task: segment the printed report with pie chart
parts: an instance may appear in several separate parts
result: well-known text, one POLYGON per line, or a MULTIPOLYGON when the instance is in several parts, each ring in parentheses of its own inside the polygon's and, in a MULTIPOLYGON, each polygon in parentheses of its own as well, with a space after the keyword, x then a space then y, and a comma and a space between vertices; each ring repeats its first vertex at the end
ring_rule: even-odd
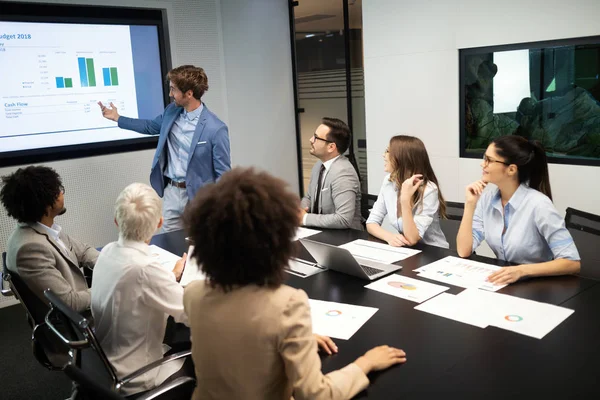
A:
POLYGON ((541 339, 568 318, 575 310, 549 304, 502 294, 495 293, 477 289, 468 289, 455 296, 458 301, 464 304, 465 308, 474 307, 473 312, 482 314, 487 321, 489 325, 504 329, 535 338, 541 339))
POLYGON ((449 289, 448 287, 443 286, 430 283, 410 278, 396 274, 391 275, 378 280, 365 286, 365 288, 372 289, 387 294, 415 302, 420 303, 441 293, 449 289))
POLYGON ((339 339, 348 340, 379 310, 376 308, 333 302, 331 302, 309 299, 309 303, 311 310, 311 316, 314 333, 339 339))

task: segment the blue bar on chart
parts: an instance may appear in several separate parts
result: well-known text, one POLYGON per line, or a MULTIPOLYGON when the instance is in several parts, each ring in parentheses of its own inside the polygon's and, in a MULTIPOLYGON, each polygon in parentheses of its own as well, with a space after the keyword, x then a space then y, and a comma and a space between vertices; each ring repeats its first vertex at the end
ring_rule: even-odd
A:
POLYGON ((56 87, 59 88, 63 88, 65 87, 64 78, 62 77, 56 77, 56 87))
POLYGON ((104 86, 111 86, 110 68, 102 68, 103 74, 103 78, 104 86))
POLYGON ((86 59, 83 57, 78 57, 78 61, 80 77, 81 86, 84 87, 88 87, 88 79, 86 65, 86 59))

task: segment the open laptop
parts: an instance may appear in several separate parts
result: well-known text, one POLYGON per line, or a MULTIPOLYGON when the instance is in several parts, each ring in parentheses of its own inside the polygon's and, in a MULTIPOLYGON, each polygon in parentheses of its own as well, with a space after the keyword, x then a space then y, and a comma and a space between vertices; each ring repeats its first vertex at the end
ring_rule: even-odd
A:
POLYGON ((300 239, 300 241, 318 264, 329 269, 351 275, 368 280, 373 280, 381 277, 398 270, 403 269, 400 265, 380 263, 354 256, 347 250, 336 246, 310 240, 306 239, 300 239))

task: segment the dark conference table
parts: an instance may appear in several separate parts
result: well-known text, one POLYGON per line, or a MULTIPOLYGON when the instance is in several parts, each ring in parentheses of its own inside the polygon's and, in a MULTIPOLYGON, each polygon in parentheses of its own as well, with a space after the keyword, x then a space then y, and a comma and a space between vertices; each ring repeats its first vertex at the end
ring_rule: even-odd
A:
MULTIPOLYGON (((353 361, 374 346, 385 344, 403 349, 407 354, 407 363, 384 371, 370 374, 371 385, 355 398, 390 399, 428 399, 440 394, 448 398, 515 399, 550 398, 573 399, 600 399, 600 367, 600 286, 598 281, 572 276, 534 278, 511 284, 497 292, 562 306, 576 311, 541 340, 490 326, 482 329, 413 309, 416 303, 364 288, 368 281, 333 271, 327 271, 303 279, 289 274, 286 284, 303 290, 313 299, 373 307, 380 309, 348 341, 334 339, 339 349, 338 355, 322 357, 323 371, 328 372, 338 369, 353 361)), ((394 273, 439 284, 416 276, 414 269, 450 255, 457 256, 456 251, 419 244, 415 247, 423 252, 397 263, 404 268, 394 273)), ((356 239, 367 239, 378 241, 367 233, 353 230, 327 230, 309 238, 326 243, 340 245, 356 239)), ((183 254, 187 249, 184 231, 179 231, 155 236, 151 242, 176 254, 183 254)), ((503 265, 499 260, 473 255, 471 259, 497 265, 503 265)), ((299 258, 314 261, 299 242, 299 258)), ((443 283, 451 288, 444 293, 457 294, 464 289, 443 283)))

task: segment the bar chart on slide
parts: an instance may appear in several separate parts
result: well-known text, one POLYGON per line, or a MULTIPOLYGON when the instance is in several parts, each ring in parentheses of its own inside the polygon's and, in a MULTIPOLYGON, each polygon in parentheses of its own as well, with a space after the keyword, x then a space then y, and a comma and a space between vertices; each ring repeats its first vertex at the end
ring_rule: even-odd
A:
POLYGON ((0 42, 0 64, 13 66, 0 74, 0 100, 4 109, 0 111, 0 137, 12 137, 63 132, 67 130, 88 130, 114 127, 114 122, 103 118, 97 103, 114 103, 122 114, 137 118, 137 103, 131 43, 128 27, 90 26, 63 24, 56 24, 52 33, 27 27, 31 37, 26 43, 13 41, 0 42), (61 35, 60 44, 52 39, 52 35, 61 35))
POLYGON ((112 67, 106 68, 106 67, 101 70, 103 70, 103 74, 104 86, 118 86, 119 84, 118 76, 118 72, 116 67, 112 67))

